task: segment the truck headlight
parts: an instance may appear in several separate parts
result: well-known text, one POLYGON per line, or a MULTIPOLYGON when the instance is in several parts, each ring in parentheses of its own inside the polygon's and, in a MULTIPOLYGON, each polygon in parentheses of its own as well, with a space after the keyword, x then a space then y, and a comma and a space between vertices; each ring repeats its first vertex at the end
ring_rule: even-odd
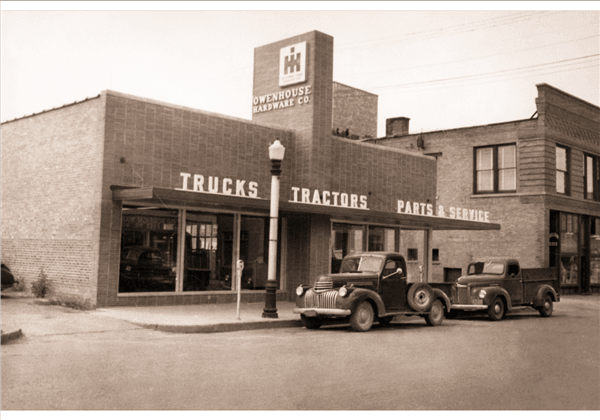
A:
POLYGON ((484 299, 487 293, 485 290, 481 290, 479 293, 479 295, 478 295, 480 299, 484 299))
POLYGON ((296 290, 297 297, 298 296, 302 296, 303 292, 304 294, 304 289, 302 285, 300 285, 296 290))
POLYGON ((348 289, 344 286, 342 286, 339 290, 338 292, 339 296, 343 297, 347 296, 348 292, 348 289))

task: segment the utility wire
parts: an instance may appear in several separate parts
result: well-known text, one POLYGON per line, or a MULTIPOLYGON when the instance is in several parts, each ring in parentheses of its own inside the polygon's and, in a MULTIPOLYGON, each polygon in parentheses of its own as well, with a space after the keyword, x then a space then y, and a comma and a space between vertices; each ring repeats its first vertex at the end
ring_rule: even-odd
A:
POLYGON ((511 51, 504 53, 500 53, 463 59, 436 63, 424 65, 407 67, 382 71, 352 73, 352 76, 360 75, 377 74, 404 71, 414 69, 431 67, 445 65, 477 60, 487 58, 512 54, 519 52, 534 50, 562 44, 570 43, 595 38, 593 39, 598 39, 600 35, 596 34, 587 37, 547 44, 511 51))
MULTIPOLYGON (((513 76, 521 75, 519 78, 533 76, 529 75, 522 76, 526 73, 537 72, 542 72, 560 67, 573 66, 580 66, 584 64, 594 64, 591 66, 559 70, 562 71, 570 71, 599 66, 598 61, 592 58, 600 56, 600 54, 591 55, 575 58, 536 65, 485 73, 441 79, 418 82, 390 85, 364 88, 361 90, 386 90, 386 94, 391 93, 390 89, 396 92, 399 90, 404 91, 411 88, 416 88, 418 92, 423 87, 430 85, 448 84, 455 82, 472 84, 474 79, 482 79, 494 77, 513 76), (515 72, 517 74, 506 74, 515 72)), ((337 93, 336 97, 358 97, 362 95, 350 92, 337 93)), ((546 72, 540 74, 551 74, 546 72)))
POLYGON ((485 20, 477 22, 439 28, 429 30, 420 32, 414 32, 397 36, 364 41, 358 41, 354 43, 344 44, 340 45, 339 52, 344 52, 347 50, 359 50, 392 43, 396 43, 402 41, 408 41, 427 40, 467 32, 472 32, 478 30, 518 23, 529 20, 535 19, 560 12, 534 12, 525 16, 507 19, 514 15, 506 17, 496 18, 495 24, 488 25, 485 20))
MULTIPOLYGON (((553 69, 538 69, 535 74, 509 75, 503 75, 501 78, 493 80, 477 80, 455 84, 447 83, 445 85, 437 86, 426 86, 395 90, 382 92, 378 94, 379 96, 392 95, 392 94, 422 92, 434 90, 438 90, 456 88, 485 84, 505 82, 505 81, 521 79, 537 76, 568 72, 586 69, 600 66, 600 62, 594 65, 549 71, 544 71, 553 69)), ((358 97, 360 95, 354 95, 358 97)))
POLYGON ((545 66, 561 63, 570 62, 600 56, 600 54, 594 54, 592 55, 584 56, 571 59, 561 60, 552 62, 529 66, 521 67, 513 69, 502 70, 493 72, 476 74, 474 75, 460 76, 451 78, 432 80, 420 82, 416 82, 401 84, 381 86, 372 87, 369 89, 383 89, 395 87, 410 86, 434 83, 455 80, 465 79, 490 75, 495 75, 503 73, 545 66))

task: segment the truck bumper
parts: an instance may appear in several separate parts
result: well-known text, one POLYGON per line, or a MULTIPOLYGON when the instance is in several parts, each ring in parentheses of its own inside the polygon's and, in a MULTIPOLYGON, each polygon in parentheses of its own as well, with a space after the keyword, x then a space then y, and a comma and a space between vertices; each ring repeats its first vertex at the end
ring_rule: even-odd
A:
POLYGON ((488 309, 488 305, 477 305, 457 304, 452 304, 450 309, 455 309, 459 310, 470 311, 483 310, 488 309))
POLYGON ((298 314, 302 314, 308 317, 313 317, 321 315, 332 316, 336 316, 343 317, 351 315, 351 310, 341 309, 316 308, 315 308, 295 308, 292 313, 298 314))

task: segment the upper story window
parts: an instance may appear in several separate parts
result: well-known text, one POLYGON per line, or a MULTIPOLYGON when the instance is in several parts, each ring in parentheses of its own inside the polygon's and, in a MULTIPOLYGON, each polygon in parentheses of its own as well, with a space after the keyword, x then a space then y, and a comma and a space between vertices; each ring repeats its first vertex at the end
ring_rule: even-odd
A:
POLYGON ((561 194, 570 195, 569 164, 569 151, 567 148, 560 146, 556 146, 556 191, 561 194))
POLYGON ((600 158, 593 156, 589 155, 585 155, 585 168, 584 172, 585 182, 585 198, 591 200, 600 201, 600 173, 599 162, 600 158))
POLYGON ((512 192, 516 191, 516 144, 509 144, 475 148, 475 167, 474 184, 475 193, 489 193, 512 192))

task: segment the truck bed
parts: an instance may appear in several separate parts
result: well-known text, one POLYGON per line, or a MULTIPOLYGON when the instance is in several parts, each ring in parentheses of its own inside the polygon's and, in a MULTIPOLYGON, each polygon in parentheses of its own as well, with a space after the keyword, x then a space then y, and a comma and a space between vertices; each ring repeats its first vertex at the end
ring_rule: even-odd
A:
POLYGON ((556 292, 560 294, 560 286, 559 281, 556 277, 556 273, 555 268, 534 268, 532 269, 521 269, 523 278, 523 297, 525 301, 529 301, 536 293, 540 285, 547 284, 553 287, 556 292))
POLYGON ((451 299, 452 297, 452 287, 453 287, 455 283, 451 282, 442 282, 438 283, 426 283, 430 286, 435 289, 438 289, 442 291, 451 299))

